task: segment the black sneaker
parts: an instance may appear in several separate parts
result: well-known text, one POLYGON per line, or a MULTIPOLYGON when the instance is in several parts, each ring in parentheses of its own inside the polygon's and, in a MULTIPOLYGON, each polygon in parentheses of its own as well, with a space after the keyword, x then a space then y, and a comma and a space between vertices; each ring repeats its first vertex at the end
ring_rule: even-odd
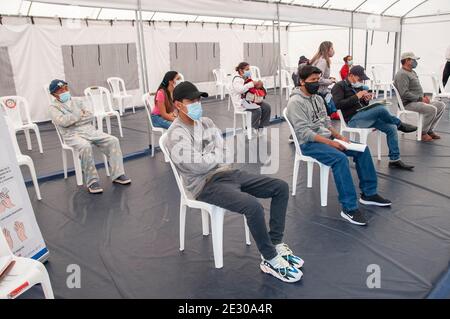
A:
POLYGON ((361 194, 360 203, 361 203, 365 205, 369 205, 383 207, 391 206, 392 204, 392 202, 388 200, 383 198, 377 194, 372 196, 366 196, 363 194, 361 194))
POLYGON ((404 133, 409 133, 417 131, 417 126, 415 126, 410 124, 404 123, 402 122, 398 128, 398 130, 404 133))
POLYGON ((396 161, 390 161, 389 164, 389 168, 393 168, 407 170, 413 170, 415 166, 410 165, 406 164, 400 160, 396 161))
POLYGON ((122 185, 126 185, 131 183, 131 179, 130 179, 126 176, 124 175, 122 175, 120 176, 112 182, 115 183, 117 183, 122 185))
POLYGON ((341 213, 341 217, 353 224, 361 226, 363 226, 367 225, 367 221, 363 213, 357 209, 352 211, 347 212, 343 211, 341 213))
POLYGON ((103 193, 103 189, 98 182, 93 182, 92 184, 88 186, 88 192, 92 194, 98 194, 103 193))

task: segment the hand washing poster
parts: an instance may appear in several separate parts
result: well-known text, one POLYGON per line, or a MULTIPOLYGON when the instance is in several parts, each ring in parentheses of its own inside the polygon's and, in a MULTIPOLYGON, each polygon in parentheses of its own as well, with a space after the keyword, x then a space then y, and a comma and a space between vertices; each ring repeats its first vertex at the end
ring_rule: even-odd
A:
POLYGON ((48 251, 46 247, 35 217, 21 171, 18 164, 10 137, 3 111, 0 109, 0 196, 0 235, 4 236, 13 253, 17 256, 31 258, 42 261, 46 260, 48 256, 48 251))

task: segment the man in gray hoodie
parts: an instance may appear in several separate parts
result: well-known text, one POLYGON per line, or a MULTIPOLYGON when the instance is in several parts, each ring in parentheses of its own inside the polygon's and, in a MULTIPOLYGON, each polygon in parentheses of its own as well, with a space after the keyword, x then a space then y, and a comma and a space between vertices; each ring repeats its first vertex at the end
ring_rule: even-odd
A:
POLYGON ((338 133, 332 126, 325 107, 323 99, 317 95, 320 85, 319 81, 322 71, 315 66, 305 66, 299 72, 299 81, 300 87, 294 90, 288 103, 287 110, 287 116, 295 131, 303 155, 311 157, 324 164, 331 167, 342 207, 341 216, 352 224, 363 226, 367 224, 365 216, 358 208, 357 197, 350 170, 348 156, 353 157, 360 182, 361 193, 360 203, 367 205, 390 206, 391 202, 383 198, 377 194, 377 177, 370 151, 368 147, 362 152, 348 151, 338 140, 349 142, 349 140, 338 133))
POLYGON ((251 233, 262 256, 260 268, 263 272, 270 274, 285 282, 295 282, 301 279, 302 275, 300 269, 304 263, 302 259, 294 255, 291 249, 282 241, 285 225, 285 219, 289 196, 289 187, 287 183, 281 180, 248 173, 223 164, 224 143, 222 135, 211 119, 202 117, 201 97, 208 97, 207 93, 199 92, 195 85, 189 82, 183 82, 176 87, 173 93, 174 103, 178 116, 168 131, 166 146, 171 158, 182 178, 190 197, 231 211, 245 215, 251 233), (257 198, 271 198, 270 221, 270 232, 267 231, 264 208, 257 198))

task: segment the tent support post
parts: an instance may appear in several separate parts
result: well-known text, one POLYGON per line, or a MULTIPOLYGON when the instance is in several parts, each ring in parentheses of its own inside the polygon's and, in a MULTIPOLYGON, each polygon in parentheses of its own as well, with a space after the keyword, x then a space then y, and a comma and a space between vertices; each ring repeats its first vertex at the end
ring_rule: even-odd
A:
POLYGON ((364 67, 367 71, 368 57, 368 43, 369 31, 367 30, 366 29, 365 45, 365 54, 364 67))
POLYGON ((396 52, 396 56, 399 58, 395 66, 394 64, 394 77, 399 68, 399 63, 398 63, 401 56, 402 50, 403 33, 403 29, 404 19, 403 16, 400 20, 400 31, 398 34, 398 49, 396 52))
MULTIPOLYGON (((276 44, 275 27, 275 20, 272 20, 272 31, 273 49, 273 55, 274 57, 277 55, 276 51, 276 44)), ((273 79, 274 87, 274 94, 277 95, 277 75, 274 69, 273 79)))
POLYGON ((277 118, 282 115, 281 114, 282 102, 283 99, 282 94, 281 84, 282 80, 282 74, 281 70, 282 66, 281 55, 281 37, 280 20, 279 3, 277 3, 277 14, 278 34, 278 64, 279 74, 278 78, 280 87, 279 92, 279 108, 277 109, 276 118, 277 118))
POLYGON ((143 58, 141 42, 140 29, 139 22, 138 11, 137 10, 135 11, 136 21, 137 41, 138 49, 140 64, 140 68, 142 83, 142 94, 145 94, 146 87, 144 69, 143 62, 143 58))
POLYGON ((139 19, 140 33, 140 37, 143 59, 143 66, 145 78, 145 89, 147 93, 149 90, 148 72, 146 56, 146 49, 144 35, 144 30, 143 26, 142 13, 141 0, 138 0, 138 11, 139 19))

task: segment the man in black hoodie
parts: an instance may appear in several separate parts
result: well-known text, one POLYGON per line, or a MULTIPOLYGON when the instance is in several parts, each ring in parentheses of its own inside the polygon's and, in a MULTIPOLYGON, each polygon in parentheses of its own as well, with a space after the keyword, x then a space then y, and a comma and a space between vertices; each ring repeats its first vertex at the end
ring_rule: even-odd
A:
POLYGON ((389 167, 408 170, 412 170, 414 166, 405 164, 400 158, 400 151, 398 143, 398 135, 397 130, 407 133, 416 131, 417 127, 401 122, 401 120, 390 114, 386 107, 380 104, 364 110, 362 108, 369 106, 370 102, 373 98, 373 95, 363 88, 363 81, 369 80, 363 67, 357 65, 350 69, 347 79, 339 82, 333 87, 332 91, 333 99, 338 109, 341 110, 345 120, 350 127, 359 128, 374 128, 386 134, 389 151, 389 159, 390 157, 389 167))

